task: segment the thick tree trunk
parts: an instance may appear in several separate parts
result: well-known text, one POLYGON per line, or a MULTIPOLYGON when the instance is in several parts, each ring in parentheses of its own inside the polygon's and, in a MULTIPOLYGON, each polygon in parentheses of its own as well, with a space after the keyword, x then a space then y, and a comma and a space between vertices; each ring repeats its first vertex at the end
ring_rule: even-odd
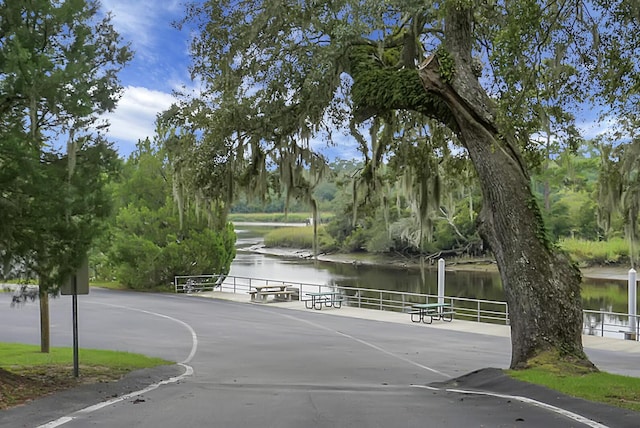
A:
POLYGON ((419 74, 426 90, 444 101, 449 108, 457 126, 459 138, 467 149, 476 169, 483 193, 483 206, 479 221, 479 232, 490 245, 498 265, 510 313, 512 348, 511 368, 525 367, 529 360, 544 351, 552 351, 592 367, 582 348, 582 309, 580 293, 580 274, 565 256, 555 252, 546 238, 542 219, 530 187, 530 180, 513 139, 507 134, 499 131, 492 103, 471 70, 470 23, 470 11, 452 9, 447 15, 445 48, 455 61, 455 78, 449 83, 444 81, 438 60, 432 57, 421 66, 419 74))

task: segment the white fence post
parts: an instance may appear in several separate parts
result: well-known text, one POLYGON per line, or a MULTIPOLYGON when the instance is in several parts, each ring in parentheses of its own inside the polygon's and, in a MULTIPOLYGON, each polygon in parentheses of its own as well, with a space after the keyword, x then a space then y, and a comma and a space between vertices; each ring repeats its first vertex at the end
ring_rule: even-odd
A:
POLYGON ((628 303, 629 325, 629 339, 633 340, 637 340, 637 323, 636 319, 637 313, 637 287, 636 272, 632 267, 628 273, 628 303))
MULTIPOLYGON (((445 287, 445 261, 442 257, 438 261, 438 305, 444 305, 445 287)), ((442 307, 440 307, 438 311, 442 311, 442 307)))

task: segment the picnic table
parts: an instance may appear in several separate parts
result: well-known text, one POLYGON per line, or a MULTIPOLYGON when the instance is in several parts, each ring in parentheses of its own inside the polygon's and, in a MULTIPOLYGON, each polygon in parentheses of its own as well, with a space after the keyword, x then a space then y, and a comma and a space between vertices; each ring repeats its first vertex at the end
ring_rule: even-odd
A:
POLYGON ((290 290, 287 290, 287 284, 281 285, 264 285, 254 286, 255 290, 249 291, 251 297, 251 301, 256 301, 267 302, 268 296, 273 295, 274 299, 291 301, 294 291, 290 290))
POLYGON ((323 305, 326 307, 340 308, 342 303, 343 298, 340 292, 336 291, 327 291, 325 292, 311 292, 304 294, 309 297, 305 301, 305 307, 308 309, 312 309, 321 310, 323 305))
POLYGON ((451 322, 455 313, 452 303, 425 303, 423 304, 413 304, 408 312, 411 316, 411 322, 421 322, 431 324, 434 319, 440 319, 444 321, 451 322))

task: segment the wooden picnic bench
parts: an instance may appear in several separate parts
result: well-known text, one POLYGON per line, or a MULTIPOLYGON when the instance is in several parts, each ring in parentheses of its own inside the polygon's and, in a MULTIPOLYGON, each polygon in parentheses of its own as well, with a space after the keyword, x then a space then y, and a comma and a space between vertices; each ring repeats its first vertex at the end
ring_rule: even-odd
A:
POLYGON ((255 301, 266 302, 269 296, 274 296, 274 300, 279 300, 292 301, 292 295, 296 293, 296 291, 287 289, 287 285, 267 286, 254 286, 255 290, 249 291, 251 297, 251 301, 255 301))
POLYGON ((411 322, 421 322, 431 324, 435 318, 448 322, 452 322, 455 311, 453 305, 449 303, 426 303, 424 304, 414 304, 407 313, 411 315, 411 322))

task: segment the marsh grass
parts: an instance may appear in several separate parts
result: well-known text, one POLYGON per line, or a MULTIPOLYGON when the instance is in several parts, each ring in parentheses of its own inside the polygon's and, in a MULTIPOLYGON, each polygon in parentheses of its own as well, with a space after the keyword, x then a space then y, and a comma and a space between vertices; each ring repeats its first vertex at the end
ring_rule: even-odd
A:
MULTIPOLYGON (((260 222, 279 223, 288 222, 303 223, 313 216, 307 212, 296 212, 286 214, 282 213, 232 213, 228 215, 229 221, 236 222, 260 222)), ((328 222, 335 216, 331 213, 320 213, 320 218, 322 222, 328 222)))
POLYGON ((595 265, 617 263, 624 261, 629 255, 629 244, 625 239, 619 238, 613 238, 607 241, 589 241, 581 239, 566 238, 560 240, 558 244, 561 248, 569 253, 573 261, 579 264, 595 265))
MULTIPOLYGON (((305 227, 283 227, 274 229, 267 233, 264 238, 264 242, 267 247, 277 247, 292 248, 313 249, 313 226, 307 226, 305 227)), ((322 225, 318 227, 318 243, 319 251, 324 252, 333 250, 335 246, 335 242, 326 231, 322 225)))

